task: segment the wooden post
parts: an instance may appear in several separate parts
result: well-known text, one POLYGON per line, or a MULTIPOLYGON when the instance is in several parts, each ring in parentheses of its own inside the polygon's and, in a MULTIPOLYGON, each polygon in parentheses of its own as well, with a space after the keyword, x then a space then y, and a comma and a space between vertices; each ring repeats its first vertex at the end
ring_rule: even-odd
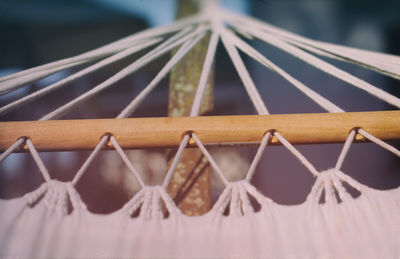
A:
MULTIPOLYGON (((205 214, 211 207, 210 182, 210 168, 206 159, 198 149, 185 150, 185 151, 178 165, 168 189, 169 194, 173 197, 176 204, 184 214, 192 216, 205 214)), ((196 91, 200 78, 210 36, 208 35, 199 42, 171 72, 170 81, 169 100, 168 115, 174 117, 189 116, 196 91)), ((178 0, 177 19, 199 12, 201 1, 195 0, 178 0)), ((213 77, 213 69, 212 69, 204 95, 199 114, 203 114, 213 109, 213 89, 212 85, 213 77)), ((167 151, 168 167, 172 161, 176 150, 167 151)))

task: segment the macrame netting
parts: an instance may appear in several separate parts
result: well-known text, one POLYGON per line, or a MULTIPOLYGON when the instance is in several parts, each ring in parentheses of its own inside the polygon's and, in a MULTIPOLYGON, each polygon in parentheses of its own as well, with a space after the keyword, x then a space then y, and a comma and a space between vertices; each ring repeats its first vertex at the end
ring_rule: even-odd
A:
MULTIPOLYGON (((38 189, 19 198, 8 200, 0 200, 0 256, 22 258, 29 257, 42 258, 65 257, 92 258, 128 257, 169 258, 217 257, 296 258, 398 258, 400 254, 400 188, 384 191, 375 190, 356 181, 341 171, 341 166, 357 133, 400 157, 398 150, 361 129, 352 129, 334 168, 320 172, 294 147, 279 132, 267 130, 244 180, 229 182, 195 132, 188 132, 184 137, 162 185, 148 186, 128 158, 114 136, 105 133, 97 146, 75 175, 71 183, 52 180, 31 140, 22 136, 0 156, 0 162, 25 143, 46 181, 38 189), (111 143, 140 185, 142 189, 119 210, 108 215, 99 215, 89 212, 74 187, 84 174, 89 165, 107 142, 111 143), (276 138, 317 178, 304 204, 290 206, 280 205, 260 193, 250 182, 270 137, 276 138), (190 138, 194 140, 226 187, 209 213, 202 216, 189 217, 181 213, 165 190, 168 185, 185 148, 190 138), (349 193, 349 189, 357 190, 361 195, 354 199, 349 193), (260 210, 255 211, 249 199, 254 199, 260 206, 260 210)), ((43 116, 40 120, 56 119, 150 62, 178 47, 174 55, 140 94, 133 99, 116 118, 128 118, 145 98, 168 73, 207 33, 211 32, 208 49, 190 116, 198 116, 201 102, 219 40, 224 45, 258 114, 269 113, 239 54, 239 50, 282 77, 328 112, 344 112, 344 110, 288 74, 239 37, 254 38, 274 46, 396 107, 400 108, 400 99, 318 58, 314 54, 357 64, 394 78, 400 79, 400 57, 366 51, 310 40, 279 29, 251 18, 224 10, 210 3, 200 14, 163 27, 150 29, 89 52, 13 74, 0 79, 0 93, 5 94, 62 70, 80 65, 91 64, 85 68, 63 79, 0 108, 0 116, 66 85, 70 82, 142 50, 158 45, 131 64, 87 92, 43 116)))

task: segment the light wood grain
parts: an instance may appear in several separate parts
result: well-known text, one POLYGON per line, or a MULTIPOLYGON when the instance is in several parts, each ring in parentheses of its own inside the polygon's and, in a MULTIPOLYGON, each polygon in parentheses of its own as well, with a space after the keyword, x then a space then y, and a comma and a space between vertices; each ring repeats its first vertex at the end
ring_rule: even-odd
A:
MULTIPOLYGON (((380 112, 333 113, 311 114, 304 114, 229 116, 180 117, 112 119, 41 121, 5 122, 0 122, 0 150, 4 150, 19 138, 24 136, 30 138, 37 149, 43 151, 60 150, 88 150, 93 149, 105 133, 113 134, 122 147, 126 149, 164 147, 170 148, 178 146, 185 132, 194 131, 205 145, 228 145, 234 143, 258 143, 262 138, 265 132, 269 130, 277 130, 290 142, 294 144, 333 143, 344 142, 350 130, 356 127, 362 128, 371 134, 383 140, 400 139, 400 111, 384 111, 380 112)), ((192 140, 190 146, 195 146, 192 140)), ((359 141, 363 138, 358 136, 359 141)))

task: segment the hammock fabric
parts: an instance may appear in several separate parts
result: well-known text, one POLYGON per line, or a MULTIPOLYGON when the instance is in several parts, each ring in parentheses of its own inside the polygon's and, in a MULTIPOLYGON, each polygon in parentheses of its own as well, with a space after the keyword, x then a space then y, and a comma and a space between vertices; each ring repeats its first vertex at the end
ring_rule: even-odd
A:
POLYGON ((97 215, 89 212, 71 183, 65 183, 53 180, 43 184, 37 189, 21 198, 0 201, 1 218, 0 223, 0 256, 16 258, 56 258, 60 257, 87 258, 229 258, 242 258, 246 257, 263 258, 395 258, 400 255, 399 238, 400 188, 387 191, 374 190, 357 182, 340 171, 333 169, 320 173, 306 201, 298 205, 288 206, 277 204, 261 194, 247 181, 239 181, 228 184, 211 211, 203 216, 191 217, 182 214, 162 187, 158 186, 146 186, 119 210, 109 215, 97 215), (341 183, 346 182, 361 192, 359 198, 352 198, 341 183), (255 213, 248 197, 253 196, 262 207, 255 213), (319 204, 322 190, 325 190, 325 204, 319 204), (224 211, 229 206, 229 215, 224 215, 224 211), (336 190, 341 201, 337 203, 336 190))
MULTIPOLYGON (((184 136, 162 186, 146 186, 113 135, 104 135, 95 149, 70 182, 52 180, 30 139, 20 138, 0 156, 0 162, 25 142, 46 181, 38 189, 19 198, 0 201, 0 257, 19 258, 132 258, 241 258, 245 257, 264 258, 383 258, 391 259, 400 257, 400 188, 384 191, 375 190, 359 183, 341 171, 341 166, 357 132, 400 157, 400 152, 362 129, 354 129, 350 133, 335 168, 320 172, 278 132, 268 132, 264 137, 245 179, 230 183, 194 132, 184 136), (109 139, 113 146, 140 183, 142 189, 118 211, 108 215, 97 215, 88 211, 74 187, 95 157, 109 139), (317 178, 304 204, 290 206, 281 205, 262 195, 249 183, 269 139, 273 134, 317 178), (182 214, 165 191, 191 136, 226 186, 212 210, 203 216, 189 217, 182 214), (356 199, 349 194, 348 188, 358 190, 360 194, 356 199), (260 205, 260 210, 254 211, 251 199, 260 205)), ((395 78, 400 78, 400 57, 365 51, 319 42, 301 37, 247 17, 232 13, 211 4, 200 14, 164 27, 147 30, 90 52, 19 72, 0 79, 0 94, 5 94, 45 77, 65 69, 88 63, 87 67, 63 79, 0 108, 0 116, 66 85, 70 82, 156 44, 161 43, 142 57, 85 93, 44 116, 39 120, 48 120, 57 118, 164 54, 179 46, 180 48, 155 77, 126 107, 116 118, 128 118, 143 100, 180 60, 210 31, 211 35, 207 53, 190 116, 199 116, 200 105, 219 40, 223 43, 258 114, 269 114, 268 110, 252 80, 239 54, 239 50, 278 74, 328 112, 345 112, 343 110, 284 71, 244 41, 238 35, 256 39, 277 47, 315 67, 369 93, 374 96, 396 107, 400 108, 400 99, 318 58, 314 54, 357 64, 395 78)))
MULTIPOLYGON (((97 215, 89 212, 74 187, 80 176, 77 174, 72 182, 61 182, 51 179, 31 142, 27 139, 27 144, 46 182, 36 190, 16 199, 0 201, 0 252, 0 256, 23 258, 29 257, 46 258, 68 257, 79 258, 128 258, 132 257, 147 258, 242 258, 246 257, 263 258, 396 258, 400 253, 399 241, 400 235, 400 188, 384 191, 376 190, 359 183, 339 170, 355 135, 355 130, 348 137, 335 168, 318 173, 312 165, 291 145, 279 133, 274 134, 317 178, 304 204, 288 206, 281 205, 262 195, 250 182, 254 166, 259 160, 271 134, 265 136, 245 179, 237 182, 228 182, 220 169, 196 135, 192 136, 226 186, 212 210, 205 215, 192 217, 182 214, 166 191, 172 171, 167 174, 163 186, 145 186, 139 174, 135 174, 142 186, 141 190, 119 210, 109 215, 97 215), (361 193, 354 199, 347 191, 349 187, 344 187, 344 183, 361 193), (251 196, 260 206, 260 210, 255 211, 250 201, 251 196)), ((399 151, 368 134, 360 129, 360 133, 398 155, 399 151)), ((111 140, 123 159, 125 154, 112 136, 111 140)))

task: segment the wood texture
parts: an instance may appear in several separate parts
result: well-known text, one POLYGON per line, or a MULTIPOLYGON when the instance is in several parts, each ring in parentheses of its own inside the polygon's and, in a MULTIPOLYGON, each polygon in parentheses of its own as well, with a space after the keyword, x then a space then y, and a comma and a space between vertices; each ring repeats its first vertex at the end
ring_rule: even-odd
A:
MULTIPOLYGON (((291 144, 334 143, 344 142, 350 130, 357 127, 362 128, 371 134, 383 140, 400 139, 400 111, 382 111, 375 112, 300 114, 268 115, 180 117, 111 119, 75 120, 41 121, 7 122, 0 122, 0 150, 4 150, 15 142, 20 137, 29 137, 38 150, 45 151, 90 150, 94 148, 105 133, 113 134, 122 147, 126 149, 164 147, 173 148, 178 146, 185 132, 194 131, 205 145, 224 145, 250 143, 258 143, 262 138, 265 132, 273 129, 279 131, 291 144)), ((192 140, 189 146, 195 146, 192 140)), ((276 139, 271 142, 276 143, 276 139)), ((363 138, 358 136, 359 140, 363 138)))
MULTIPOLYGON (((199 149, 186 149, 179 163, 168 187, 168 192, 183 213, 190 216, 201 215, 209 211, 211 207, 211 196, 210 185, 211 173, 209 164, 199 149)), ((200 78, 205 57, 207 52, 210 36, 207 35, 171 70, 170 78, 168 116, 176 117, 189 116, 200 78)), ((178 0, 178 6, 177 19, 200 12, 199 0, 178 0)), ((212 68, 207 84, 200 108, 200 115, 213 110, 213 89, 212 85, 213 79, 213 70, 212 68)), ((171 164, 176 150, 167 150, 168 167, 171 164)))

